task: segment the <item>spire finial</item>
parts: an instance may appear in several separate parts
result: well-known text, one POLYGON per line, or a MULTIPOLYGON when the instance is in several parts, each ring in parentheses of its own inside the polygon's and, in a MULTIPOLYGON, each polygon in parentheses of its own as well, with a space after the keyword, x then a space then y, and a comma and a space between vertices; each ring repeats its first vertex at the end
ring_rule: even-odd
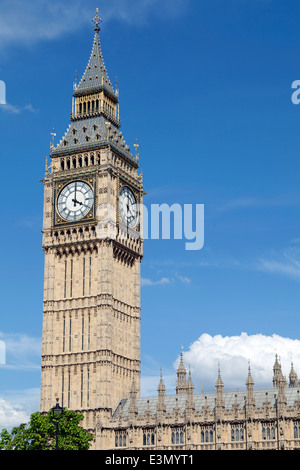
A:
POLYGON ((97 32, 101 31, 100 30, 99 23, 102 22, 101 18, 99 16, 99 10, 100 9, 96 8, 96 15, 93 20, 93 21, 95 24, 96 25, 94 29, 97 32))
POLYGON ((137 138, 136 141, 134 145, 136 153, 136 157, 138 157, 138 148, 139 146, 137 138))
POLYGON ((52 142, 50 144, 50 149, 51 151, 54 147, 54 138, 56 135, 55 131, 54 133, 54 127, 52 131, 50 134, 52 137, 52 142))

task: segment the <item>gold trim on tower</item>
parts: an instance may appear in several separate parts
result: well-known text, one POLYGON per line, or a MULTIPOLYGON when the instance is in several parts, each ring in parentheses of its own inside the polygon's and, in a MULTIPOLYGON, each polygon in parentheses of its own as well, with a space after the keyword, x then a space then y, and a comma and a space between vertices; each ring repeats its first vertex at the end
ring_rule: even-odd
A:
POLYGON ((54 197, 55 203, 54 218, 53 223, 54 227, 67 225, 78 224, 89 221, 93 221, 95 218, 95 213, 96 203, 95 199, 96 195, 96 180, 94 176, 85 177, 81 177, 76 174, 76 177, 67 179, 62 181, 55 181, 54 188, 54 197), (87 214, 83 217, 77 220, 67 220, 62 217, 59 213, 58 208, 58 199, 61 192, 67 185, 73 182, 79 181, 86 183, 91 189, 93 193, 93 203, 91 208, 87 214))

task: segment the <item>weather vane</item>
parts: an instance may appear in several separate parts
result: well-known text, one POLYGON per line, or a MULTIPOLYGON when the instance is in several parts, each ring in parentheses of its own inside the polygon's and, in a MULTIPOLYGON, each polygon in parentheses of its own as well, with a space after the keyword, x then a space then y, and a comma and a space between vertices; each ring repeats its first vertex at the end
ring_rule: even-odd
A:
POLYGON ((94 19, 92 20, 95 24, 96 25, 95 29, 94 27, 95 31, 100 31, 99 23, 102 22, 101 18, 99 16, 99 11, 97 7, 96 9, 96 15, 94 19))

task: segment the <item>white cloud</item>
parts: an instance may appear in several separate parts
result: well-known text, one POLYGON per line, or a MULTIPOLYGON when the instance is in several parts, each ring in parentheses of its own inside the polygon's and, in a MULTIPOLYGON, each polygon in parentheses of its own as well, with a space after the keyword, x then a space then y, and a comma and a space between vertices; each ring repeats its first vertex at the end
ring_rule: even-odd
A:
POLYGON ((149 286, 160 285, 164 285, 171 284, 172 281, 168 278, 164 277, 157 281, 153 281, 150 279, 146 278, 142 278, 141 281, 141 286, 149 286))
POLYGON ((8 44, 18 43, 23 45, 35 43, 41 40, 52 40, 72 31, 76 31, 83 26, 88 24, 92 27, 92 21, 97 6, 100 10, 99 14, 103 21, 116 20, 133 24, 143 24, 151 16, 155 15, 169 19, 182 14, 186 10, 187 0, 152 0, 101 0, 100 4, 96 1, 73 0, 72 2, 66 2, 62 0, 2 0, 1 5, 0 28, 0 43, 2 47, 8 44))
POLYGON ((178 274, 176 276, 183 284, 187 284, 187 285, 191 283, 191 279, 185 276, 182 276, 178 274))
POLYGON ((288 206, 299 206, 300 200, 300 195, 299 191, 295 191, 276 195, 272 195, 265 197, 258 197, 254 196, 242 197, 226 201, 219 204, 218 209, 221 211, 229 211, 242 209, 263 208, 272 208, 288 206))
POLYGON ((27 423, 29 420, 32 413, 39 410, 40 402, 40 389, 36 388, 35 389, 31 389, 15 391, 7 391, 6 393, 2 393, 0 397, 0 430, 4 428, 10 431, 13 426, 18 426, 22 423, 27 423))
POLYGON ((28 416, 26 412, 17 406, 13 407, 11 404, 0 397, 0 429, 3 428, 7 429, 20 424, 28 421, 28 416))
POLYGON ((48 0, 3 0, 1 6, 0 29, 0 42, 3 46, 9 43, 18 43, 27 44, 36 42, 40 40, 45 40, 53 39, 60 36, 65 32, 78 28, 78 20, 80 25, 84 19, 84 15, 86 9, 80 13, 79 9, 83 2, 74 0, 71 5, 59 0, 52 2, 48 0))
POLYGON ((5 347, 5 364, 0 366, 0 368, 20 370, 40 370, 41 352, 41 338, 36 338, 23 334, 5 334, 0 331, 0 338, 5 347))
POLYGON ((23 111, 36 112, 36 108, 35 110, 31 104, 30 104, 22 106, 10 104, 11 103, 7 103, 5 104, 1 104, 0 106, 0 110, 4 111, 2 112, 7 112, 13 114, 19 114, 23 112, 23 111))
POLYGON ((141 278, 141 285, 144 286, 167 285, 173 284, 176 280, 178 280, 183 284, 187 285, 191 283, 191 279, 185 276, 180 275, 176 273, 174 277, 163 277, 160 279, 156 281, 154 281, 148 278, 141 278))
MULTIPOLYGON (((248 372, 248 361, 250 361, 251 373, 257 388, 272 388, 273 367, 275 360, 275 355, 278 354, 282 368, 283 373, 287 379, 291 368, 291 362, 293 362, 296 372, 300 375, 300 341, 282 337, 277 335, 267 336, 261 334, 249 335, 245 332, 238 336, 224 336, 218 335, 214 336, 204 333, 195 342, 190 345, 189 349, 183 353, 184 362, 187 368, 190 366, 193 380, 195 387, 195 393, 201 393, 202 387, 207 390, 214 390, 215 383, 217 378, 218 362, 220 365, 221 374, 224 385, 224 389, 233 390, 237 388, 241 389, 245 389, 245 383, 248 372)), ((174 365, 177 369, 179 359, 178 358, 174 365)))
POLYGON ((277 254, 272 254, 266 257, 260 259, 258 265, 258 269, 266 272, 283 275, 299 281, 300 279, 300 251, 297 247, 288 248, 277 254))

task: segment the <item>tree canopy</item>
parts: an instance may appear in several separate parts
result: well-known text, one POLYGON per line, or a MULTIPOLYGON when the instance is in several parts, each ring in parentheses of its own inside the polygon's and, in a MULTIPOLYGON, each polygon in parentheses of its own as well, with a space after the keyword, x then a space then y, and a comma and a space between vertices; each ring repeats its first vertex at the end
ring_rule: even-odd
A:
MULTIPOLYGON (((15 427, 9 433, 5 428, 0 434, 0 450, 55 450, 56 446, 56 421, 52 409, 45 415, 36 412, 31 415, 29 423, 25 424, 23 423, 15 427)), ((88 450, 93 439, 93 435, 81 427, 80 423, 83 419, 83 415, 64 408, 62 415, 58 423, 58 444, 59 450, 88 450)))

